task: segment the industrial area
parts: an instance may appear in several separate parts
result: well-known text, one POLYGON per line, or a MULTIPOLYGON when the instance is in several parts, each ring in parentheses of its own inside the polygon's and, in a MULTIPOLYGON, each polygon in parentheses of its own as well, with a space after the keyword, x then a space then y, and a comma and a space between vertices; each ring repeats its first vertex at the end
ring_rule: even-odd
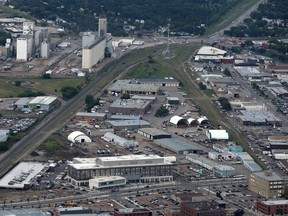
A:
MULTIPOLYGON (((99 72, 102 67, 132 51, 162 44, 167 45, 164 58, 173 59, 174 55, 166 55, 172 44, 201 43, 198 50, 185 64, 185 73, 198 90, 204 94, 203 100, 208 100, 213 109, 229 123, 217 124, 193 102, 193 97, 187 93, 182 81, 173 76, 132 78, 127 76, 127 71, 113 79, 93 97, 97 102, 91 109, 83 106, 74 113, 70 113, 68 121, 62 122, 61 127, 48 138, 43 139, 41 145, 31 150, 27 156, 11 167, 0 179, 0 215, 81 215, 86 216, 103 215, 163 215, 167 216, 198 215, 258 215, 288 215, 288 201, 284 198, 287 188, 288 160, 287 81, 288 65, 275 64, 271 58, 250 53, 236 54, 226 49, 240 45, 228 38, 224 38, 214 43, 203 42, 202 38, 161 37, 124 38, 116 39, 107 31, 107 16, 100 15, 98 32, 83 32, 76 38, 55 39, 52 35, 63 31, 64 29, 36 27, 34 22, 25 19, 13 18, 0 19, 0 23, 9 31, 15 35, 16 40, 7 39, 5 47, 0 47, 1 55, 1 76, 18 76, 26 68, 25 74, 41 76, 45 74, 55 78, 72 77, 76 79, 99 72), (245 143, 240 143, 235 134, 244 137, 245 143)), ((48 125, 56 111, 63 106, 69 107, 70 103, 55 93, 55 95, 29 97, 3 98, 0 102, 0 143, 8 142, 11 136, 24 135, 38 128, 41 123, 48 125)), ((268 41, 252 41, 257 46, 264 46, 268 41)), ((49 131, 41 131, 44 137, 49 131)), ((9 149, 1 149, 1 153, 9 149)))

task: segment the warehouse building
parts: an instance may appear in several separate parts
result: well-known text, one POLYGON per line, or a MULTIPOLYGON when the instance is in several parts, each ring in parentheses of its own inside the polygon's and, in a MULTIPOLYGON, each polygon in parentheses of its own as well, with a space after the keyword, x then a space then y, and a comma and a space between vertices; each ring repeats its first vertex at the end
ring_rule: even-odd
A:
POLYGON ((178 127, 185 126, 185 127, 189 126, 189 123, 186 118, 185 120, 183 117, 178 116, 174 116, 170 118, 169 122, 174 125, 178 127))
POLYGON ((179 85, 179 81, 175 79, 172 77, 167 77, 163 78, 139 78, 137 81, 142 84, 151 85, 161 86, 170 87, 178 87, 179 85))
POLYGON ((269 111, 254 111, 242 110, 244 111, 240 111, 241 115, 238 115, 238 118, 243 125, 250 126, 282 126, 282 121, 272 113, 269 111))
POLYGON ((106 113, 102 113, 94 112, 96 113, 81 112, 77 112, 76 115, 76 119, 81 120, 90 120, 105 121, 103 120, 107 119, 107 115, 106 113))
POLYGON ((120 94, 127 93, 135 95, 157 95, 159 91, 160 87, 155 85, 147 85, 139 83, 134 82, 136 81, 128 80, 118 80, 114 83, 107 89, 109 94, 116 93, 120 94))
POLYGON ((105 121, 106 125, 109 127, 113 128, 114 131, 125 130, 132 130, 136 131, 140 128, 146 127, 150 127, 151 126, 150 123, 144 120, 114 120, 116 121, 108 120, 110 121, 105 121))
POLYGON ((229 139, 229 135, 226 130, 206 130, 206 137, 207 135, 208 139, 213 140, 227 140, 229 139))
POLYGON ((138 133, 147 138, 151 140, 167 138, 171 138, 172 136, 169 134, 163 131, 156 128, 142 128, 138 130, 138 133))
POLYGON ((88 143, 93 141, 86 135, 83 132, 79 131, 75 131, 71 133, 70 133, 68 137, 68 140, 72 142, 73 143, 88 143))
POLYGON ((5 210, 0 210, 0 216, 51 216, 53 215, 49 212, 48 211, 46 212, 36 209, 30 208, 23 208, 19 209, 15 209, 5 210))
POLYGON ((95 177, 91 179, 89 179, 89 188, 92 190, 98 189, 102 189, 116 187, 124 186, 126 183, 126 178, 119 176, 104 176, 102 177, 95 177))
POLYGON ((220 165, 211 160, 201 156, 193 154, 188 154, 187 156, 186 154, 186 159, 213 172, 214 174, 215 175, 221 177, 232 177, 236 175, 236 171, 233 167, 226 165, 220 165))
POLYGON ((126 178, 127 182, 154 182, 173 181, 172 171, 173 163, 166 161, 165 157, 160 157, 157 155, 125 155, 121 156, 109 157, 85 158, 74 158, 72 163, 68 164, 68 178, 73 184, 78 185, 88 185, 90 179, 95 177, 112 176, 120 176, 126 178))
POLYGON ((115 120, 141 120, 142 118, 142 116, 136 115, 113 115, 108 119, 115 120))
POLYGON ((137 209, 131 208, 119 209, 115 208, 114 211, 114 216, 153 216, 152 211, 149 210, 145 208, 141 208, 137 209))
POLYGON ((266 171, 262 171, 264 172, 258 172, 250 173, 248 180, 248 190, 249 190, 257 194, 267 198, 279 198, 284 194, 285 182, 276 172, 266 171))
POLYGON ((34 109, 36 108, 41 109, 47 111, 51 110, 57 103, 57 97, 51 96, 38 96, 30 101, 29 104, 30 109, 34 109))
POLYGON ((183 140, 175 138, 166 138, 162 139, 158 139, 154 141, 155 144, 165 149, 167 149, 177 154, 185 154, 192 153, 199 154, 203 154, 203 150, 200 148, 185 140, 183 140))
POLYGON ((23 97, 19 99, 12 105, 14 105, 19 109, 25 108, 29 108, 29 102, 34 98, 28 97, 23 97))
POLYGON ((166 100, 169 105, 180 105, 180 101, 178 97, 167 97, 166 100))
POLYGON ((129 115, 133 114, 134 115, 144 115, 151 107, 151 103, 152 102, 143 100, 123 99, 116 99, 109 107, 109 112, 113 114, 120 113, 124 115, 129 115))
POLYGON ((234 59, 234 57, 232 56, 227 56, 227 51, 223 50, 210 46, 204 46, 202 47, 201 47, 195 56, 194 59, 196 62, 204 62, 227 63, 233 63, 234 59))
POLYGON ((136 100, 145 100, 153 102, 152 103, 156 101, 157 98, 154 96, 149 96, 137 95, 133 95, 131 98, 131 99, 136 100))
POLYGON ((103 137, 100 137, 107 142, 110 142, 118 145, 125 148, 134 148, 138 147, 139 143, 133 140, 128 140, 117 135, 110 132, 106 132, 108 133, 105 133, 103 137))
POLYGON ((2 178, 0 180, 0 188, 22 189, 30 189, 31 185, 37 184, 36 180, 38 175, 43 175, 41 174, 45 173, 48 168, 48 165, 44 163, 32 162, 22 162, 17 165, 11 170, 2 178))

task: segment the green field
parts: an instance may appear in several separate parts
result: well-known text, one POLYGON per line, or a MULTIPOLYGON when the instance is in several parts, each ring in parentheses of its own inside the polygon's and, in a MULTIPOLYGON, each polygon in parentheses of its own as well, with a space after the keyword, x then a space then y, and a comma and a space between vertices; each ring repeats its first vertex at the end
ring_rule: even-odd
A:
POLYGON ((28 90, 36 91, 40 91, 49 94, 61 95, 60 89, 65 86, 70 86, 75 87, 80 86, 82 87, 85 83, 85 79, 83 78, 66 78, 60 79, 52 78, 54 79, 26 78, 12 79, 1 77, 0 82, 0 98, 14 97, 18 97, 18 95, 28 90), (14 81, 17 80, 21 81, 21 86, 17 87, 15 86, 14 81))
POLYGON ((260 1, 261 0, 242 0, 234 7, 230 9, 227 13, 222 16, 219 21, 215 23, 208 27, 206 31, 205 30, 205 35, 207 35, 207 36, 219 31, 224 28, 226 27, 239 17, 246 11, 254 5, 260 1))

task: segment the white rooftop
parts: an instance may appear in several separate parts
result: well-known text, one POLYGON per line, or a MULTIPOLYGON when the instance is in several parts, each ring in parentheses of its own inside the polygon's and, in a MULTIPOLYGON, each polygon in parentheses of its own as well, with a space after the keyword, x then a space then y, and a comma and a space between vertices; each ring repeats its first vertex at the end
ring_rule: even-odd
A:
POLYGON ((261 202, 267 205, 288 205, 288 200, 268 200, 267 201, 263 201, 261 202))
POLYGON ((39 96, 35 98, 28 103, 31 104, 36 104, 49 105, 57 99, 57 97, 51 96, 39 96))
POLYGON ((216 55, 214 56, 219 55, 225 55, 227 52, 224 50, 219 49, 214 47, 208 46, 204 46, 202 47, 201 47, 197 53, 197 55, 211 55, 213 56, 216 55))
POLYGON ((31 162, 21 162, 11 170, 1 179, 0 180, 0 187, 3 188, 8 188, 23 189, 25 185, 32 183, 33 178, 43 171, 45 167, 48 164, 43 163, 31 162))

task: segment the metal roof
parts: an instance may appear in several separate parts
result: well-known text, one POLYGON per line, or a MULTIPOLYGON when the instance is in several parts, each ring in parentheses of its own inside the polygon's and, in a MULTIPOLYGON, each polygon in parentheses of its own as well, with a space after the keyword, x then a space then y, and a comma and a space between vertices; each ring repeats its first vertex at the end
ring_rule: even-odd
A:
POLYGON ((224 50, 223 50, 210 46, 204 46, 202 47, 201 47, 197 53, 197 55, 206 55, 211 56, 224 55, 228 52, 224 50))
POLYGON ((31 104, 38 104, 45 105, 49 105, 57 99, 57 97, 51 96, 39 96, 35 98, 28 103, 31 104))
POLYGON ((159 139, 154 141, 154 142, 162 147, 170 149, 170 150, 179 153, 177 152, 192 151, 203 151, 200 147, 196 147, 198 146, 192 144, 192 143, 185 140, 180 139, 176 138, 165 138, 163 139, 159 139))
POLYGON ((261 172, 255 172, 251 174, 255 176, 256 176, 262 179, 264 179, 268 181, 283 181, 283 179, 275 172, 271 172, 272 174, 271 176, 267 176, 265 171, 261 172))
POLYGON ((114 127, 121 126, 125 127, 134 126, 150 126, 150 123, 146 121, 142 120, 120 120, 116 121, 116 120, 114 121, 106 121, 106 123, 108 123, 112 125, 114 127))
POLYGON ((142 128, 137 131, 139 131, 143 132, 152 136, 163 135, 171 135, 166 132, 161 130, 160 130, 156 128, 142 128))
POLYGON ((108 114, 104 113, 101 113, 97 112, 93 113, 83 112, 78 112, 77 111, 76 116, 82 116, 97 117, 104 117, 108 114))
POLYGON ((143 117, 138 115, 137 116, 133 115, 113 115, 109 118, 111 119, 120 120, 139 120, 143 117))
POLYGON ((149 101, 141 100, 125 99, 118 99, 114 101, 109 107, 117 107, 134 108, 139 108, 137 109, 146 108, 151 102, 149 101))
POLYGON ((51 213, 47 212, 45 212, 35 209, 15 209, 11 210, 0 210, 0 216, 51 216, 51 213))

